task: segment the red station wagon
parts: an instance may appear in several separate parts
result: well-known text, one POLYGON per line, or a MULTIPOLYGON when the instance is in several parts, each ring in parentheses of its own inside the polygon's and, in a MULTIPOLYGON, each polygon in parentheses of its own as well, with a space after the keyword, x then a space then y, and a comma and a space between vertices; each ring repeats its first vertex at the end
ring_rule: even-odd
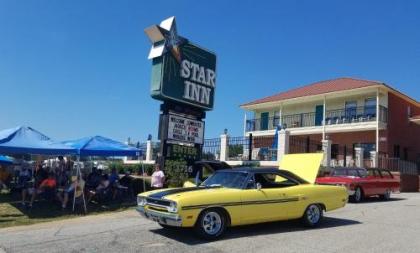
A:
POLYGON ((382 199, 389 200, 392 192, 398 192, 400 187, 400 181, 394 177, 390 171, 381 169, 346 168, 342 167, 338 168, 334 168, 331 172, 329 176, 317 178, 316 183, 321 184, 342 185, 347 188, 350 198, 354 202, 359 202, 363 200, 363 198, 373 196, 378 196, 382 199))

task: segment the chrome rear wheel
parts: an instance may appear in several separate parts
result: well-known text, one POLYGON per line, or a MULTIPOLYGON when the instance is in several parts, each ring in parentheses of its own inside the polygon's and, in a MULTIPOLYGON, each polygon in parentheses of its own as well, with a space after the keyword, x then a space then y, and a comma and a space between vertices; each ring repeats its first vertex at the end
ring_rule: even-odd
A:
POLYGON ((323 215, 323 210, 321 206, 317 204, 312 204, 308 206, 302 218, 305 225, 311 227, 313 227, 318 226, 322 219, 323 215))

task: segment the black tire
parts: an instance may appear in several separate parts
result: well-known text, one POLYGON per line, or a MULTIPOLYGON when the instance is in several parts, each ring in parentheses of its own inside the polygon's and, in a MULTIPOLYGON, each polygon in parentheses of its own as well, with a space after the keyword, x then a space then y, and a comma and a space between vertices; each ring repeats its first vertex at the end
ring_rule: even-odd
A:
POLYGON ((306 209, 302 217, 302 220, 303 224, 307 227, 317 227, 321 222, 323 218, 323 208, 318 204, 310 204, 306 209))
POLYGON ((380 194, 380 199, 385 200, 385 201, 390 200, 391 196, 391 191, 390 189, 386 189, 385 193, 381 195, 380 194))
POLYGON ((364 196, 363 194, 363 190, 359 187, 358 186, 355 190, 355 192, 351 197, 351 201, 355 203, 358 203, 362 201, 364 196))
POLYGON ((226 228, 227 222, 227 218, 224 212, 223 212, 218 209, 208 209, 203 211, 199 216, 195 225, 194 229, 198 236, 204 239, 209 240, 214 240, 219 238, 223 235, 226 228))

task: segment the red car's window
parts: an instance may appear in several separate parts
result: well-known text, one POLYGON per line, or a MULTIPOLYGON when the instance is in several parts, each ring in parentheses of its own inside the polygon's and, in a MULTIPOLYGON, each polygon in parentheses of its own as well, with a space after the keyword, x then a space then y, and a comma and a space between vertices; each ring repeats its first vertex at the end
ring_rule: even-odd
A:
POLYGON ((391 173, 388 171, 380 171, 381 175, 385 178, 393 178, 391 173))

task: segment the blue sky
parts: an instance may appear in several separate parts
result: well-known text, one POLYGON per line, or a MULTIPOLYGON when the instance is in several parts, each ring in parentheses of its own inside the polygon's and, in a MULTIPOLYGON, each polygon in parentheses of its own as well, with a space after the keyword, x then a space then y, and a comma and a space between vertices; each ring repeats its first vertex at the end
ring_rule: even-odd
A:
POLYGON ((159 103, 149 96, 151 64, 146 58, 151 45, 142 30, 148 26, 157 23, 170 16, 176 16, 179 34, 217 53, 218 57, 218 75, 216 93, 215 109, 207 114, 206 137, 217 137, 226 127, 232 135, 238 136, 242 134, 244 112, 238 107, 242 103, 316 81, 346 76, 383 81, 420 101, 420 3, 413 1, 191 1, 46 1, 30 0, 22 1, 0 0, 0 107, 3 113, 0 119, 0 129, 21 125, 29 125, 58 140, 62 140, 97 134, 124 141, 129 136, 135 140, 145 140, 149 132, 156 140, 158 121, 159 103))

